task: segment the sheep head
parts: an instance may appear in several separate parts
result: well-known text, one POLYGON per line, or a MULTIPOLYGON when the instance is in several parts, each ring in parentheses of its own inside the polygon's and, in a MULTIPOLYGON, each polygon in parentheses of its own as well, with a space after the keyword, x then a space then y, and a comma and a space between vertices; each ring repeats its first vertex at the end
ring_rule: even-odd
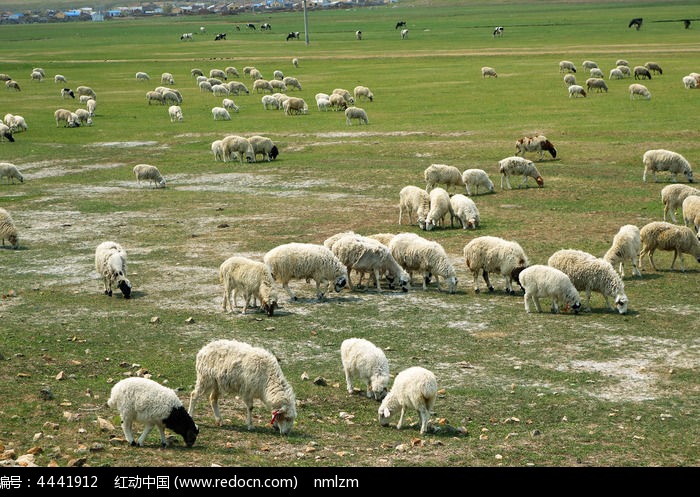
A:
POLYGON ((192 447, 194 444, 199 433, 198 427, 183 406, 178 407, 173 409, 168 417, 163 421, 165 426, 176 433, 182 436, 187 447, 192 447))
POLYGON ((542 177, 541 176, 537 176, 535 179, 536 183, 537 183, 538 187, 543 187, 544 185, 544 181, 542 177))
POLYGON ((618 294, 615 298, 615 306, 620 314, 627 314, 628 308, 628 300, 625 294, 618 294))
POLYGON ((279 430, 282 435, 287 435, 290 433, 294 423, 295 415, 288 410, 287 406, 283 406, 279 408, 272 411, 272 418, 270 422, 270 425, 279 430))
POLYGON ((128 279, 127 279, 122 276, 119 277, 122 278, 118 280, 118 286, 123 295, 124 299, 129 299, 131 296, 131 292, 132 288, 131 284, 128 279))
POLYGON ((335 292, 339 292, 346 286, 347 282, 347 276, 343 275, 336 278, 334 286, 335 292))

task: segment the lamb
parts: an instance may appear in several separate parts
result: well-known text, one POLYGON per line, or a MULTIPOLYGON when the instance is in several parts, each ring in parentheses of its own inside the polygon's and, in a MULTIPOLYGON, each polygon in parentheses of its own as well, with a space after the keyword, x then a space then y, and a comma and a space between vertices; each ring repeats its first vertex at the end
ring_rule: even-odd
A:
POLYGON ((624 79, 625 75, 624 74, 618 67, 611 69, 609 73, 608 79, 613 80, 617 80, 624 79))
POLYGON ((63 127, 76 127, 81 126, 77 115, 69 110, 60 108, 62 109, 57 109, 54 113, 54 117, 56 122, 56 126, 59 127, 60 123, 65 123, 63 127))
POLYGON ((593 88, 598 92, 608 92, 608 87, 605 81, 601 78, 595 77, 591 77, 586 80, 586 86, 589 94, 593 88))
POLYGON ((225 97, 222 101, 222 105, 225 109, 230 110, 234 112, 239 112, 239 108, 232 99, 226 98, 225 97))
POLYGON ((283 106, 284 111, 285 115, 289 115, 308 114, 308 106, 304 100, 305 99, 294 97, 290 97, 284 101, 283 106))
POLYGON ((168 72, 164 72, 161 76, 161 84, 175 85, 174 84, 174 78, 172 74, 168 72))
POLYGON ((107 404, 110 408, 117 409, 120 415, 123 432, 128 443, 132 446, 143 446, 146 438, 154 426, 160 431, 160 439, 162 447, 168 447, 168 442, 165 436, 165 427, 182 436, 187 447, 192 447, 196 440, 199 430, 192 418, 187 412, 175 391, 152 380, 144 377, 130 377, 120 381, 112 387, 111 394, 107 404), (140 437, 135 441, 132 429, 134 421, 144 424, 144 429, 140 437))
POLYGON ((150 76, 145 72, 137 72, 135 75, 135 79, 138 81, 150 81, 150 76))
POLYGON ((372 91, 366 86, 358 85, 353 89, 353 94, 355 101, 366 100, 373 102, 374 96, 372 91))
POLYGON ((519 175, 523 175, 523 180, 519 187, 520 188, 523 186, 528 187, 527 182, 529 177, 534 178, 539 188, 543 187, 544 183, 543 179, 533 162, 518 156, 510 156, 499 161, 498 163, 501 176, 501 188, 504 189, 504 182, 508 190, 512 188, 509 180, 509 176, 519 175))
POLYGON ((271 109, 275 110, 279 110, 281 107, 280 101, 272 95, 262 95, 261 101, 265 110, 271 109))
POLYGON ((252 145, 248 139, 238 135, 226 135, 222 141, 224 163, 234 159, 234 155, 238 157, 239 164, 243 164, 243 158, 245 157, 246 161, 250 163, 255 162, 255 154, 252 145))
POLYGON ((104 294, 110 297, 113 295, 112 286, 119 288, 124 298, 130 299, 132 291, 132 284, 127 278, 127 254, 124 248, 118 243, 111 241, 105 241, 98 245, 95 252, 95 265, 96 271, 102 279, 104 286, 104 294))
POLYGON ((629 85, 628 89, 630 96, 630 100, 634 100, 637 96, 649 100, 651 99, 651 93, 646 86, 639 84, 634 83, 629 85))
POLYGON ((215 161, 225 161, 224 159, 223 140, 214 140, 211 144, 211 150, 214 156, 215 161))
POLYGON ((425 230, 430 231, 437 226, 444 226, 444 218, 449 212, 451 219, 454 214, 450 201, 450 197, 447 191, 440 187, 435 187, 429 192, 430 208, 428 214, 425 219, 419 218, 418 222, 420 227, 425 230))
POLYGON ((319 111, 327 112, 325 111, 327 111, 329 107, 331 107, 330 97, 322 97, 324 96, 319 97, 317 93, 316 99, 317 107, 319 111))
POLYGON ((365 391, 367 397, 380 401, 386 396, 389 379, 389 362, 383 351, 369 340, 358 338, 348 338, 342 342, 340 348, 341 360, 346 380, 348 394, 354 393, 353 380, 362 381, 366 386, 365 391))
POLYGON ((387 247, 376 240, 353 233, 349 233, 338 238, 330 247, 334 255, 346 266, 348 277, 348 286, 350 290, 354 290, 351 280, 349 276, 352 270, 358 271, 361 275, 368 271, 374 275, 377 291, 381 291, 380 279, 382 274, 386 275, 392 289, 395 287, 394 282, 396 282, 403 292, 407 292, 410 285, 410 279, 408 274, 396 261, 387 247))
POLYGON ((172 122, 182 122, 183 120, 183 115, 181 107, 177 105, 173 105, 169 107, 168 111, 171 123, 172 122))
POLYGON ((700 196, 691 195, 684 200, 682 205, 682 209, 684 224, 694 230, 697 235, 700 231, 700 196))
POLYGON ((580 96, 586 98, 587 94, 585 90, 581 85, 576 84, 574 85, 569 85, 568 90, 569 98, 577 98, 580 96))
POLYGON ((700 195, 700 189, 698 189, 686 184, 678 184, 674 183, 663 187, 661 191, 661 199, 664 207, 663 220, 667 222, 667 216, 670 217, 673 223, 677 223, 675 212, 681 208, 684 200, 690 195, 700 195))
POLYGON ((544 159, 545 152, 549 152, 553 159, 557 157, 557 150, 549 139, 545 136, 541 134, 533 136, 526 136, 519 139, 515 142, 516 150, 515 156, 524 156, 526 152, 537 152, 540 160, 544 159))
POLYGON ((635 66, 632 71, 634 76, 635 81, 636 80, 641 80, 646 79, 650 80, 652 79, 651 72, 646 67, 642 66, 635 66))
POLYGON ((466 266, 472 273, 475 293, 480 293, 478 279, 480 272, 489 292, 494 292, 494 287, 490 284, 489 272, 499 272, 505 279, 507 293, 511 294, 515 293, 512 286, 514 269, 523 268, 529 265, 528 257, 522 247, 516 242, 493 236, 483 236, 472 239, 464 246, 463 253, 466 266))
POLYGON ((576 73, 576 67, 573 63, 573 62, 565 60, 563 60, 559 62, 559 69, 560 73, 576 73))
POLYGON ((640 229, 640 235, 642 246, 639 256, 639 263, 641 268, 644 256, 648 256, 650 263, 654 270, 658 270, 653 260, 653 255, 656 250, 669 251, 673 251, 674 255, 671 265, 671 270, 673 270, 677 257, 680 261, 680 268, 683 273, 685 271, 682 256, 684 254, 691 254, 700 264, 700 242, 691 228, 684 226, 678 226, 669 222, 655 221, 647 224, 640 229))
POLYGON ((7 183, 13 183, 16 178, 21 184, 25 179, 19 170, 16 165, 8 162, 0 162, 0 179, 7 178, 7 183))
POLYGON ((279 151, 277 147, 270 138, 258 135, 255 135, 248 138, 248 140, 252 146, 254 155, 256 160, 258 155, 262 155, 263 159, 269 162, 275 159, 279 155, 279 151))
POLYGON ((539 298, 552 298, 551 313, 559 313, 560 307, 573 309, 574 313, 578 313, 581 305, 579 292, 575 288, 567 274, 558 269, 546 265, 536 264, 523 269, 519 274, 519 283, 524 289, 524 306, 527 313, 531 312, 530 302, 534 303, 537 312, 542 312, 539 298))
POLYGON ((563 80, 568 89, 571 85, 577 85, 576 78, 573 74, 569 73, 568 73, 564 76, 563 80))
POLYGON ((348 274, 345 266, 330 249, 322 245, 307 243, 298 243, 294 242, 277 246, 265 254, 263 261, 269 268, 274 280, 280 282, 285 290, 294 302, 298 298, 289 286, 290 280, 295 279, 314 280, 316 287, 316 294, 318 301, 322 301, 327 293, 332 281, 335 292, 340 292, 346 285, 348 281, 348 274))
POLYGON ((426 434, 430 418, 437 396, 438 387, 436 375, 423 367, 414 366, 403 370, 397 375, 390 391, 384 398, 378 410, 379 421, 381 426, 388 426, 391 416, 399 409, 400 414, 396 429, 401 429, 406 409, 415 409, 419 414, 421 423, 420 434, 426 434))
POLYGON ((404 213, 408 215, 409 224, 413 224, 413 216, 416 215, 416 220, 421 219, 425 219, 428 213, 430 204, 429 194, 423 189, 413 185, 408 185, 401 189, 399 203, 399 223, 401 226, 404 213))
POLYGON ((295 88, 299 90, 300 91, 302 91, 302 86, 298 79, 293 77, 287 76, 281 81, 283 81, 285 85, 289 88, 295 88))
POLYGON ((485 171, 482 169, 471 168, 473 169, 466 169, 462 174, 462 179, 466 189, 466 193, 468 196, 472 196, 472 190, 474 195, 478 195, 481 188, 483 192, 494 193, 494 184, 485 171))
POLYGON ((637 276, 642 277, 638 267, 638 255, 641 248, 640 231, 638 227, 634 225, 628 224, 622 226, 615 235, 611 246, 602 258, 614 266, 618 264, 620 276, 624 278, 624 263, 630 261, 632 265, 632 273, 637 276))
POLYGON ((678 173, 684 174, 688 180, 689 183, 693 183, 693 174, 691 166, 687 159, 677 152, 661 149, 647 150, 643 155, 643 162, 644 166, 643 181, 646 182, 647 174, 651 173, 655 182, 658 182, 656 173, 660 171, 669 171, 671 174, 671 181, 676 182, 678 173))
POLYGON ((465 186, 462 176, 462 174, 457 167, 443 164, 432 164, 424 170, 424 178, 426 182, 426 191, 430 192, 432 188, 439 184, 445 185, 445 189, 449 191, 453 187, 465 186))
POLYGON ((407 38, 409 30, 407 29, 402 29, 400 33, 400 34, 402 40, 407 38))
POLYGON ((451 227, 454 219, 455 218, 459 219, 463 229, 476 229, 480 223, 480 216, 479 211, 474 201, 465 195, 460 194, 456 194, 449 198, 452 210, 451 227))
POLYGON ((628 298, 625 293, 623 280, 610 263, 589 253, 580 250, 570 249, 562 249, 551 255, 548 260, 548 265, 562 271, 568 275, 575 288, 580 292, 585 290, 586 296, 585 310, 591 312, 590 302, 591 290, 602 294, 609 309, 614 311, 616 307, 619 314, 626 314, 628 310, 628 298), (609 303, 609 296, 614 299, 615 308, 609 303))
POLYGON ((292 65, 296 68, 298 68, 299 64, 299 59, 295 57, 295 58, 292 59, 292 65))
POLYGON ((188 412, 192 416, 198 399, 207 394, 217 424, 222 425, 218 402, 223 393, 238 396, 245 403, 247 413, 246 422, 248 430, 253 430, 252 410, 256 399, 262 402, 267 408, 273 410, 270 425, 284 435, 288 435, 292 429, 297 415, 295 394, 292 387, 286 379, 276 357, 265 349, 235 340, 217 340, 209 343, 200 349, 196 357, 196 366, 197 378, 195 388, 191 394, 188 412))
POLYGON ((165 180, 156 166, 145 164, 138 164, 131 169, 136 178, 138 185, 141 186, 141 181, 152 181, 154 185, 154 188, 165 188, 166 182, 165 180))
POLYGON ((2 247, 5 247, 5 240, 7 240, 11 246, 15 249, 19 248, 19 243, 17 234, 17 230, 11 215, 7 210, 0 208, 0 238, 2 241, 2 247))
POLYGON ((698 87, 697 81, 693 76, 687 75, 682 78, 683 86, 684 84, 685 89, 694 89, 698 87))
POLYGON ((485 66, 481 68, 481 72, 482 78, 491 77, 497 78, 497 74, 496 70, 492 67, 485 66))
POLYGON ((344 112, 346 118, 346 122, 348 125, 352 125, 352 120, 355 119, 361 124, 368 124, 368 117, 366 112, 363 108, 352 106, 346 108, 344 112))
POLYGON ((651 73, 662 75, 663 71, 661 67, 658 63, 654 62, 646 62, 643 66, 651 73))
POLYGON ((457 279, 455 270, 442 246, 437 242, 430 241, 413 233, 401 233, 394 236, 389 243, 388 247, 393 257, 409 274, 411 282, 413 278, 413 272, 420 271, 423 277, 423 290, 427 290, 427 285, 431 275, 435 277, 438 291, 442 291, 440 283, 440 277, 446 281, 448 293, 452 294, 456 293, 457 279))
POLYGON ((231 120, 231 117, 227 109, 223 107, 220 107, 216 106, 211 109, 212 114, 213 118, 214 121, 223 120, 227 121, 231 120))
POLYGON ((264 263, 239 256, 232 256, 224 261, 219 268, 219 280, 223 285, 224 290, 223 307, 224 312, 237 308, 237 298, 239 291, 244 299, 244 303, 241 314, 245 314, 250 305, 255 305, 256 301, 260 301, 260 309, 269 316, 273 316, 274 310, 278 307, 277 294, 273 287, 273 279, 267 267, 264 263))

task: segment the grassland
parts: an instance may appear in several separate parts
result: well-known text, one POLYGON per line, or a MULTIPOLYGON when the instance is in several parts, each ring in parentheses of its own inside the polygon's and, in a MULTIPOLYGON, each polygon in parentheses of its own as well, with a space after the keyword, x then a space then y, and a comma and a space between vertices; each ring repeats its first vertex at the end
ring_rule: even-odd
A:
POLYGON ((697 17, 694 2, 535 2, 520 6, 468 2, 437 8, 402 1, 399 6, 309 14, 309 41, 284 41, 288 31, 304 31, 301 13, 212 18, 159 18, 59 25, 2 26, 0 69, 21 83, 22 92, 0 91, 0 112, 24 115, 30 130, 0 144, 1 160, 16 163, 27 179, 22 184, 0 185, 0 206, 12 213, 19 232, 21 249, 0 249, 0 399, 0 445, 18 455, 35 452, 35 464, 67 466, 80 458, 85 466, 450 467, 698 466, 699 265, 686 255, 684 272, 669 270, 671 254, 658 253, 656 272, 645 262, 642 278, 625 277, 631 312, 622 316, 607 310, 600 294, 592 294, 593 312, 577 314, 525 314, 521 296, 507 296, 497 275, 495 293, 475 293, 461 255, 464 245, 476 236, 493 235, 519 241, 533 263, 543 263, 559 248, 577 248, 602 256, 621 224, 641 225, 663 218, 659 192, 670 178, 643 184, 641 156, 649 148, 669 148, 698 163, 696 92, 683 89, 681 76, 700 71, 700 49, 696 26, 684 31, 681 23, 653 21, 697 17), (317 243, 345 229, 364 234, 411 231, 442 243, 458 272, 458 292, 452 295, 417 286, 408 293, 345 290, 316 303, 313 284, 293 282, 301 301, 285 300, 276 316, 224 314, 217 266, 232 254, 259 258, 274 246, 293 241, 317 243), (234 338, 272 349, 297 395, 299 416, 291 436, 281 437, 269 429, 266 408, 257 409, 256 430, 247 432, 243 405, 234 398, 223 398, 224 426, 218 427, 204 402, 194 414, 202 432, 194 447, 159 450, 155 431, 141 450, 124 444, 117 414, 104 406, 112 384, 127 375, 143 372, 179 391, 186 405, 193 386, 195 353, 205 344, 217 338, 234 338), (387 351, 393 373, 415 364, 435 371, 443 391, 435 404, 432 432, 420 437, 413 412, 407 429, 381 428, 376 419, 377 403, 346 392, 338 351, 343 338, 366 337, 387 351), (443 229, 422 233, 417 226, 398 225, 398 191, 407 184, 423 185, 422 171, 433 162, 485 169, 496 184, 496 194, 474 196, 483 220, 479 230, 443 229), (241 110, 228 122, 213 122, 210 110, 221 98, 199 92, 189 70, 255 66, 268 78, 276 68, 299 79, 311 112, 303 117, 263 110, 258 94, 234 97, 241 110), (608 81, 609 92, 569 100, 557 61, 595 59, 606 73, 620 57, 637 66, 653 59, 665 73, 646 82, 653 99, 631 102, 626 90, 630 80, 608 81), (546 187, 501 190, 496 161, 513 154, 515 139, 536 132, 547 134, 559 151, 557 159, 536 161, 546 187), (134 299, 104 296, 92 263, 95 245, 111 238, 127 248, 134 299), (210 142, 232 133, 269 135, 282 151, 276 161, 244 164, 214 162, 210 142), (370 125, 348 127, 341 113, 316 111, 313 94, 360 84, 371 87, 377 99, 364 104, 370 125), (65 74, 69 86, 90 85, 99 95, 94 127, 57 128, 52 115, 58 107, 77 108, 80 103, 61 99, 53 74, 65 74), (167 70, 183 95, 184 123, 170 123, 165 107, 146 104, 145 94, 167 70), (169 182, 166 189, 138 188, 130 170, 136 163, 156 164, 169 182), (236 31, 235 24, 270 22, 271 32, 236 31), (48 78, 40 84, 28 80, 32 67, 44 67, 48 78), (400 19, 408 21, 410 37, 402 41, 393 26, 400 19), (180 42, 181 32, 197 32, 201 25, 208 31, 191 42, 180 42), (500 77, 482 79, 481 66, 494 66, 500 77), (645 17, 642 30, 627 29, 629 18, 645 17), (149 72, 151 83, 136 82, 136 71, 149 72), (506 26, 502 39, 490 36, 494 25, 506 26), (228 32, 227 41, 212 41, 217 32, 228 32))

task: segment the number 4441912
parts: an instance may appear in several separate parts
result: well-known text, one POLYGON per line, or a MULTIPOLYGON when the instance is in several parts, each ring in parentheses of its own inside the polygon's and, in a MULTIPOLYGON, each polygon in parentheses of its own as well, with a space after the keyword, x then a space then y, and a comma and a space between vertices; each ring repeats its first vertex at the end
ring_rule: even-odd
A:
POLYGON ((37 478, 36 485, 42 488, 47 487, 51 488, 55 487, 68 488, 97 488, 97 476, 93 475, 89 476, 72 475, 64 476, 50 476, 46 477, 42 475, 37 478))

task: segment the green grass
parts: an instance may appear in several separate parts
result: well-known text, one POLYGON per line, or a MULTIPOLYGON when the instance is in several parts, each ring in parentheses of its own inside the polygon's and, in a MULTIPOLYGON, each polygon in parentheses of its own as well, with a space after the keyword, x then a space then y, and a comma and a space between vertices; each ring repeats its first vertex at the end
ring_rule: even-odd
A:
POLYGON ((696 93, 682 88, 681 76, 700 70, 700 49, 694 29, 653 20, 696 18, 694 2, 529 2, 514 10, 509 3, 446 2, 438 8, 402 1, 396 7, 309 12, 310 43, 284 40, 288 31, 303 31, 302 13, 119 20, 97 23, 2 26, 0 70, 18 80, 23 92, 0 91, 0 109, 24 116, 30 130, 0 144, 2 160, 16 163, 27 179, 23 184, 0 184, 0 206, 11 212, 20 233, 21 250, 0 249, 0 357, 0 445, 22 454, 37 446, 36 464, 64 466, 81 455, 89 466, 526 466, 698 466, 698 264, 685 255, 686 272, 670 271, 671 253, 656 254, 657 272, 645 262, 642 278, 625 278, 631 313, 624 316, 605 310, 601 295, 592 294, 592 313, 526 315, 521 296, 506 296, 500 276, 492 276, 496 292, 476 294, 462 257, 463 246, 475 236, 494 235, 519 241, 533 263, 543 263, 559 248, 577 248, 602 256, 621 224, 641 225, 663 218, 659 192, 669 179, 643 184, 641 156, 649 148, 669 148, 698 163, 696 93), (313 283, 293 282, 301 301, 283 300, 276 316, 224 314, 217 267, 232 254, 259 258, 276 245, 294 241, 315 243, 346 229, 364 234, 411 231, 443 244, 460 278, 456 295, 415 287, 407 294, 345 291, 315 303, 313 283), (274 351, 297 395, 299 417, 289 438, 270 431, 267 409, 258 408, 254 433, 245 429, 243 404, 228 396, 221 403, 226 424, 218 428, 205 401, 196 407, 201 434, 193 448, 159 451, 156 431, 141 450, 124 444, 116 413, 104 406, 113 383, 142 369, 179 392, 186 406, 195 381, 194 360, 199 348, 217 338, 236 338, 274 351), (433 411, 434 432, 419 436, 416 413, 409 412, 411 425, 400 431, 378 426, 375 402, 346 393, 338 349, 343 338, 364 337, 387 350, 393 374, 415 364, 434 370, 443 389, 433 411), (431 162, 486 169, 496 185, 496 194, 474 196, 483 222, 477 232, 451 228, 422 233, 417 226, 398 225, 398 191, 408 183, 424 187, 423 171, 431 162), (263 109, 258 94, 233 97, 242 110, 228 122, 213 122, 210 111, 221 99, 199 92, 189 70, 229 67, 256 66, 268 78, 276 68, 301 80, 310 114, 294 117, 263 109), (664 75, 646 82, 653 99, 630 102, 626 89, 630 81, 608 81, 609 93, 570 100, 558 71, 558 60, 596 60, 606 74, 619 57, 637 66, 653 59, 664 67, 664 75), (513 154, 515 139, 534 132, 544 132, 560 151, 556 160, 536 161, 546 187, 501 191, 496 161, 513 154), (127 248, 134 299, 105 298, 93 266, 94 248, 109 238, 127 248), (213 161, 210 142, 229 134, 270 136, 282 152, 276 161, 242 165, 213 161), (59 106, 74 110, 80 103, 61 99, 53 74, 65 74, 69 86, 90 85, 99 97, 94 127, 57 129, 52 114, 59 106), (313 94, 360 84, 371 87, 376 101, 364 104, 370 125, 348 127, 341 113, 317 111, 313 94), (170 123, 164 106, 148 106, 145 97, 167 70, 183 95, 184 123, 170 123), (136 163, 156 164, 169 182, 166 189, 137 188, 131 169, 136 163), (234 24, 270 21, 271 33, 235 31, 234 24), (409 22, 409 38, 401 41, 394 25, 399 18, 409 22), (486 64, 498 70, 498 79, 483 79, 479 69, 486 64), (47 81, 30 82, 32 67, 44 67, 47 81), (208 28, 192 42, 180 42, 179 34, 208 28), (629 19, 644 15, 642 30, 627 29, 629 19), (149 84, 135 81, 137 70, 150 73, 149 84), (494 25, 506 26, 502 39, 490 36, 494 25), (97 417, 113 422, 114 430, 99 429, 97 417), (216 32, 228 32, 228 41, 213 42, 216 32), (328 380, 325 387, 312 383, 318 376, 328 380), (53 399, 41 397, 47 386, 53 399))

